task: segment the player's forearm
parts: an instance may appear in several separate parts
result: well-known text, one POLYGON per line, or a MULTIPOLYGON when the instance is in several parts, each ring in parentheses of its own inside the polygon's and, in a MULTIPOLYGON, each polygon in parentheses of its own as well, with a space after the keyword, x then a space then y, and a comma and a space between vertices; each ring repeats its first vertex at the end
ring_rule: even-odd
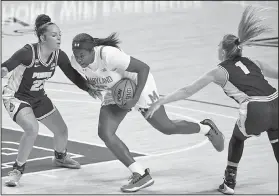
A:
POLYGON ((87 82, 74 68, 73 69, 71 65, 65 66, 62 65, 64 64, 60 64, 60 66, 61 70, 62 70, 69 80, 70 80, 77 86, 81 89, 87 92, 89 89, 88 84, 87 86, 87 82))
POLYGON ((180 89, 174 92, 159 99, 159 104, 162 105, 173 102, 185 99, 186 98, 191 96, 193 94, 189 92, 191 91, 187 91, 183 88, 181 89, 180 89))
POLYGON ((87 93, 89 89, 89 88, 87 84, 87 82, 82 76, 77 73, 76 73, 72 75, 66 75, 74 84, 82 90, 86 91, 87 93))
POLYGON ((137 75, 137 86, 134 98, 138 98, 140 97, 143 90, 146 84, 147 79, 149 74, 150 67, 146 65, 146 66, 143 67, 137 75))

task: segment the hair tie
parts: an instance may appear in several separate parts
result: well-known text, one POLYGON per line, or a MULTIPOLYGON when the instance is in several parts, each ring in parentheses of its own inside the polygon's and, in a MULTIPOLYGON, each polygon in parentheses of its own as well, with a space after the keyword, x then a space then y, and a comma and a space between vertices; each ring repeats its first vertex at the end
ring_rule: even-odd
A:
POLYGON ((239 38, 237 38, 234 43, 237 45, 241 45, 240 44, 239 38))

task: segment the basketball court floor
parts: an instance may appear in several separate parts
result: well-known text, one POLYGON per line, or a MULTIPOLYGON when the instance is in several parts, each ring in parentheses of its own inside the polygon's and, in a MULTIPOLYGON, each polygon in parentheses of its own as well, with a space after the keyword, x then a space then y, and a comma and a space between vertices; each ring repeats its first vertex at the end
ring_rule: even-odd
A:
MULTIPOLYGON (((192 82, 202 74, 211 69, 218 64, 217 53, 218 44, 225 33, 235 34, 242 13, 244 9, 243 5, 250 4, 269 9, 261 14, 269 18, 265 22, 275 30, 269 36, 278 36, 278 2, 266 2, 202 2, 197 6, 178 9, 171 11, 148 13, 139 13, 130 15, 116 14, 112 17, 103 17, 90 22, 68 25, 61 25, 62 35, 62 48, 70 57, 72 39, 77 33, 85 32, 97 37, 106 37, 112 32, 117 31, 122 42, 121 47, 127 53, 147 63, 150 67, 156 81, 159 93, 165 95, 192 82)), ((61 113, 69 129, 68 152, 83 165, 80 170, 72 170, 51 167, 51 159, 53 155, 52 134, 41 123, 39 135, 28 161, 26 172, 22 178, 18 187, 13 188, 5 187, 4 183, 16 157, 19 140, 23 130, 9 118, 6 110, 2 107, 2 130, 1 134, 2 154, 1 158, 2 174, 2 194, 73 194, 77 195, 86 194, 121 194, 120 187, 127 182, 130 172, 115 158, 98 137, 97 131, 100 102, 92 98, 70 83, 58 67, 53 79, 46 83, 46 92, 61 113)), ((222 181, 227 158, 228 144, 238 113, 236 103, 225 95, 221 89, 211 84, 188 100, 166 105, 168 115, 173 119, 186 119, 194 121, 199 121, 209 117, 214 120, 226 137, 225 148, 224 152, 217 152, 206 138, 200 134, 167 136, 160 133, 149 125, 141 115, 135 111, 130 112, 120 126, 117 133, 130 149, 138 162, 151 169, 151 174, 155 181, 154 185, 137 193, 149 195, 156 194, 221 194, 216 190, 222 181)), ((265 132, 261 137, 252 138, 246 141, 243 156, 238 171, 236 194, 278 194, 278 165, 274 157, 272 149, 265 132)), ((2 36, 2 62, 18 49, 27 43, 37 42, 33 33, 21 36, 2 36)), ((244 49, 244 54, 254 59, 263 60, 273 66, 278 66, 278 48, 252 47, 244 49)), ((277 80, 268 80, 271 84, 278 88, 277 80)), ((8 80, 2 79, 2 87, 8 80)))

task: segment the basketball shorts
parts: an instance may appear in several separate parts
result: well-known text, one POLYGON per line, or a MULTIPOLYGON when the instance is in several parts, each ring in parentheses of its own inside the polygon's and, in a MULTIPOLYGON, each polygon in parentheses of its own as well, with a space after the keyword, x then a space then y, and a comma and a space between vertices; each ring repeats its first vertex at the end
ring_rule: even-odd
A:
POLYGON ((16 121, 16 117, 19 111, 23 108, 28 107, 32 108, 34 114, 37 120, 41 120, 53 113, 56 109, 56 108, 49 98, 48 99, 47 95, 41 97, 35 98, 22 98, 18 95, 17 98, 13 96, 8 96, 5 92, 5 88, 3 91, 3 102, 6 109, 8 113, 13 120, 14 121, 16 121))
MULTIPOLYGON (((134 109, 141 111, 143 109, 148 109, 152 103, 156 102, 159 98, 159 96, 154 78, 152 74, 150 73, 149 73, 146 84, 136 105, 134 109)), ((111 91, 107 91, 103 96, 102 105, 116 104, 115 103, 113 99, 111 91)))
POLYGON ((245 137, 258 136, 263 132, 268 131, 277 130, 278 132, 278 92, 276 91, 275 93, 269 96, 256 97, 252 97, 248 100, 244 102, 240 105, 239 112, 239 117, 236 123, 240 131, 245 137))

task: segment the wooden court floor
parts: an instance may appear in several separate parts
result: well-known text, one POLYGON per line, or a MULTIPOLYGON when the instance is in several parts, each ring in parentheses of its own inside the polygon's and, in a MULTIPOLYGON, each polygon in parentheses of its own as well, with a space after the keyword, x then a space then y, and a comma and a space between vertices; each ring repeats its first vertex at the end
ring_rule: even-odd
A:
MULTIPOLYGON (((115 31, 119 32, 119 37, 123 42, 122 46, 125 52, 148 63, 155 78, 159 92, 165 94, 190 83, 202 74, 217 65, 217 46, 224 33, 237 33, 237 26, 243 9, 241 5, 232 3, 204 2, 201 7, 173 12, 145 14, 131 17, 115 16, 114 20, 104 19, 85 26, 63 27, 62 48, 70 57, 71 53, 71 40, 77 33, 86 32, 96 36, 104 37, 115 31)), ((226 149, 220 153, 216 152, 206 138, 200 134, 167 136, 161 134, 149 125, 138 112, 132 111, 122 123, 119 128, 118 134, 132 151, 147 155, 135 158, 145 167, 149 167, 155 182, 153 186, 139 192, 146 195, 161 194, 219 194, 216 189, 222 181, 227 157, 228 143, 238 114, 237 105, 223 94, 222 90, 214 85, 210 85, 192 97, 196 101, 182 101, 166 106, 169 117, 173 119, 181 118, 196 121, 206 118, 210 118, 214 120, 223 132, 226 138, 226 149)), ((56 169, 28 173, 22 177, 21 186, 14 188, 6 188, 3 184, 6 177, 2 177, 2 188, 2 194, 77 194, 121 194, 119 188, 126 183, 130 173, 119 161, 111 160, 83 165, 81 170, 56 169)), ((85 94, 73 85, 48 82, 46 86, 46 92, 60 111, 69 128, 69 140, 105 147, 103 143, 98 137, 97 132, 98 118, 100 103, 85 94)), ((239 167, 236 194, 278 194, 278 165, 274 157, 267 135, 263 133, 262 137, 249 139, 245 144, 244 154, 239 167)), ((245 55, 265 61, 274 66, 278 66, 278 49, 254 47, 245 49, 245 55)), ((2 58, 6 59, 17 49, 25 44, 25 40, 37 41, 33 34, 24 37, 2 38, 2 58)), ((270 35, 278 34, 278 11, 275 6, 264 14, 270 17, 267 21, 276 31, 270 35)), ((2 109, 2 128, 20 129, 8 116, 6 111, 2 109)), ((69 82, 58 69, 52 81, 69 82)), ((40 134, 51 136, 51 134, 44 126, 40 124, 40 134)), ((272 84, 278 89, 277 80, 268 80, 272 84)), ((7 81, 3 79, 2 86, 7 81)))

